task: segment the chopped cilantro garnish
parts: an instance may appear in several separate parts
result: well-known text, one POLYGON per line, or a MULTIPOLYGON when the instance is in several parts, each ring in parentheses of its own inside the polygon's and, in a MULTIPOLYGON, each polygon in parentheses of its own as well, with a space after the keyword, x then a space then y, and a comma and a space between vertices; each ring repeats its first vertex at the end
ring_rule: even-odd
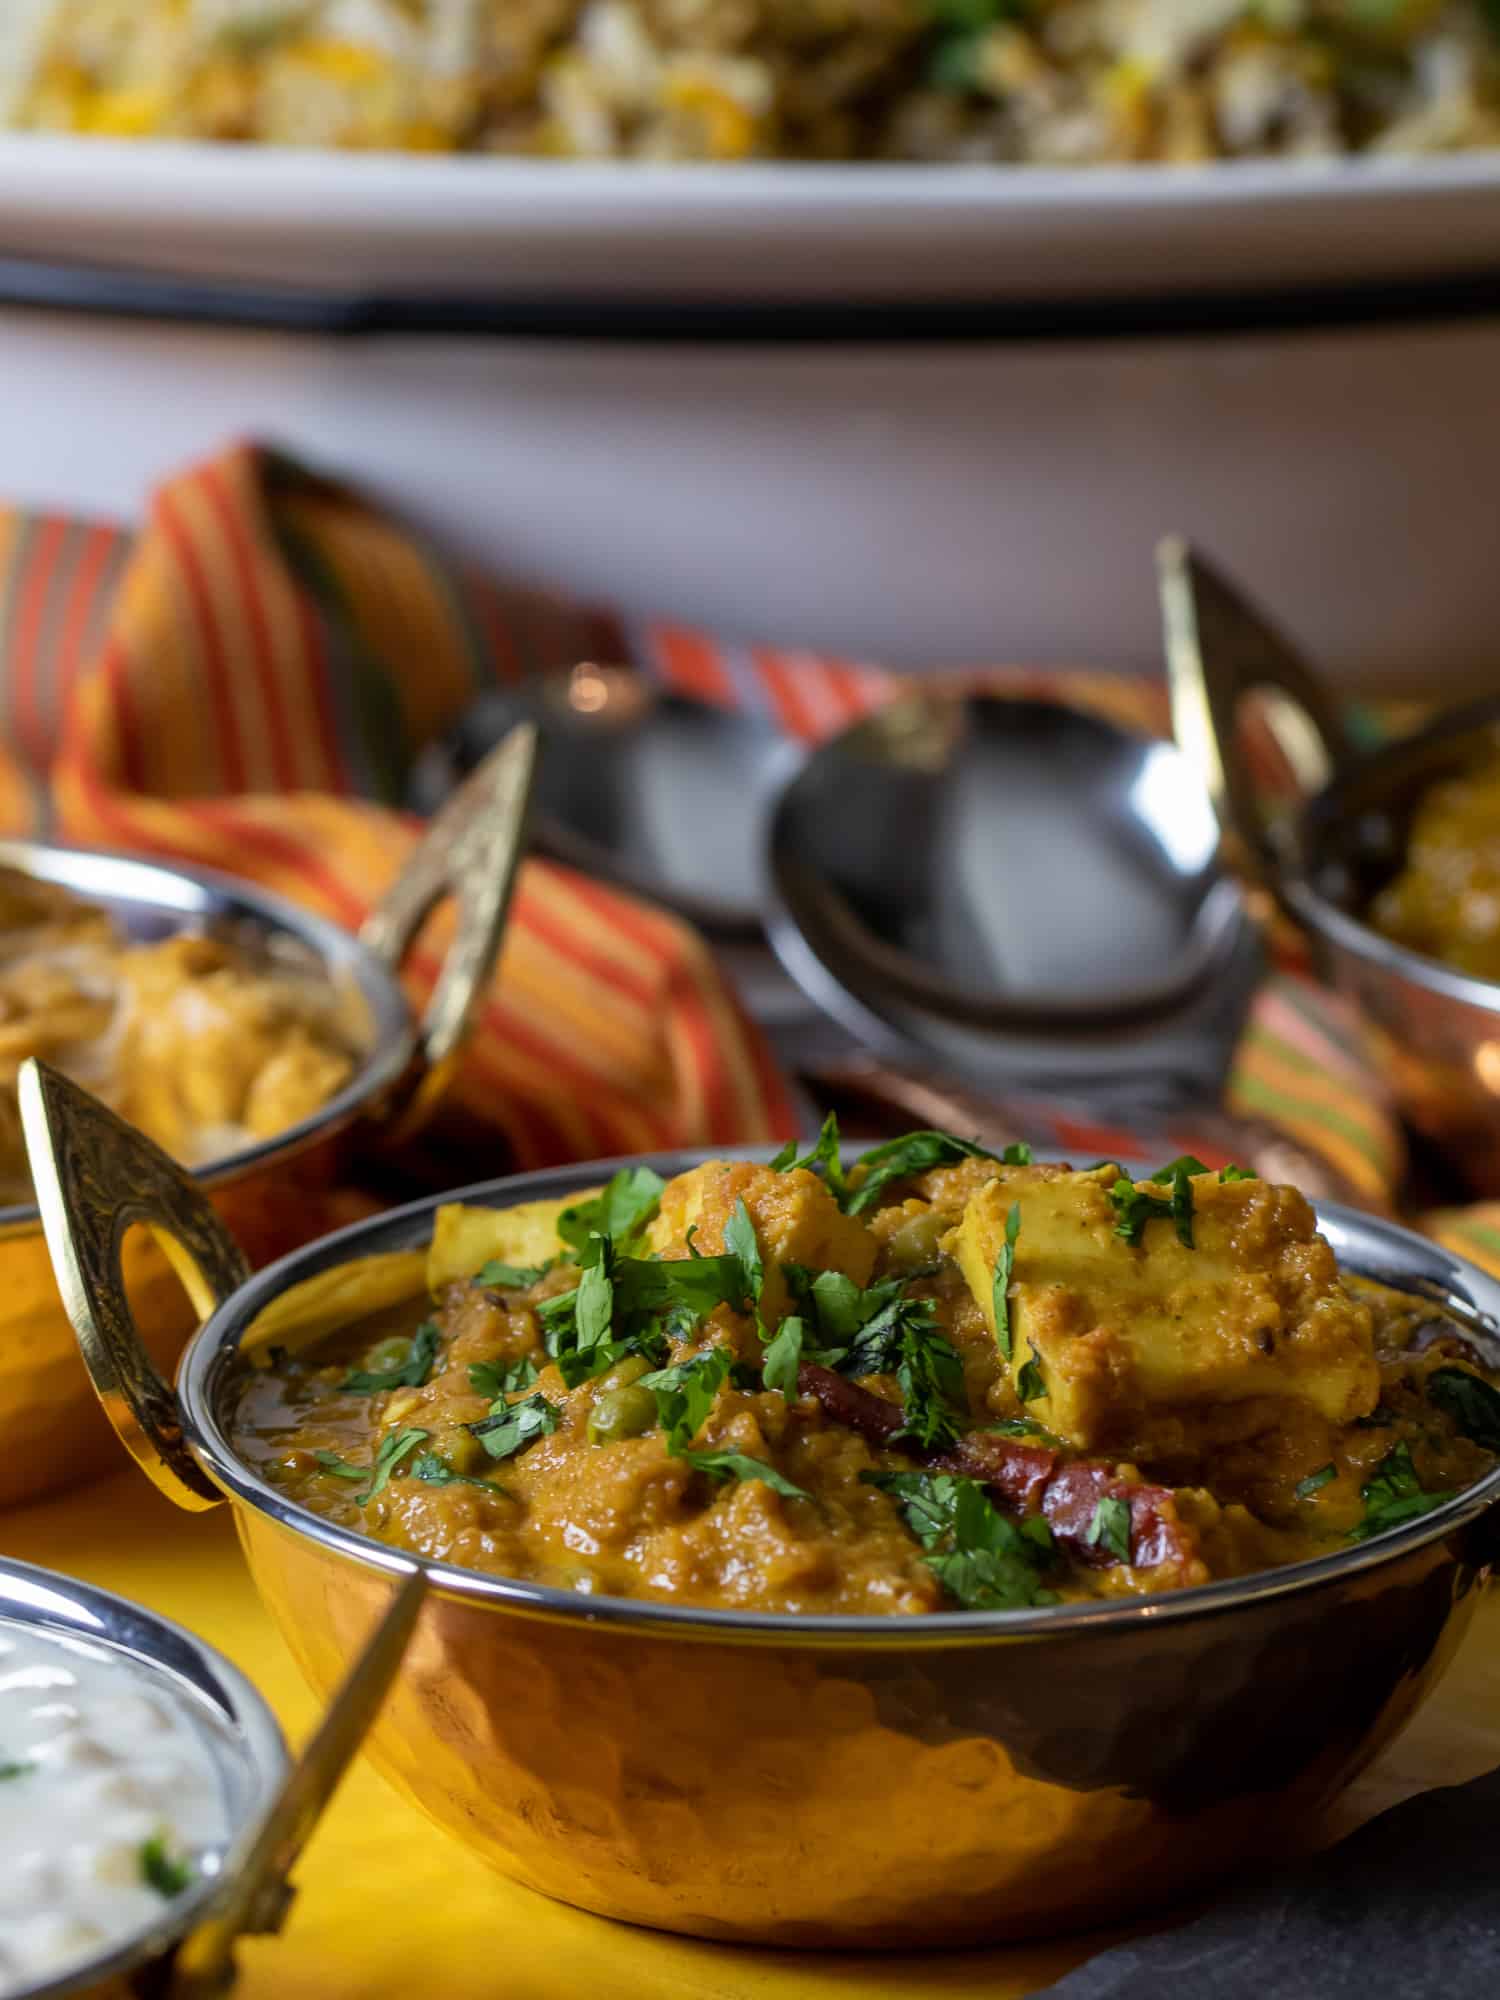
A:
POLYGON ((314 1454, 315 1461, 325 1473, 345 1480, 363 1482, 369 1477, 371 1467, 355 1465, 329 1450, 317 1450, 314 1454))
POLYGON ((801 1361, 804 1335, 804 1323, 801 1317, 793 1316, 785 1319, 765 1350, 763 1369, 764 1386, 770 1390, 778 1390, 789 1402, 798 1394, 798 1375, 801 1361))
POLYGON ((1401 1442, 1394 1446, 1361 1489, 1366 1506, 1363 1521, 1351 1532, 1350 1539, 1363 1540, 1423 1515, 1453 1496, 1447 1491, 1428 1493, 1421 1489, 1407 1443, 1401 1442))
POLYGON ((625 1249, 656 1215, 665 1183, 651 1168, 627 1167, 617 1171, 600 1195, 587 1202, 575 1204, 564 1210, 558 1219, 557 1232, 563 1241, 581 1250, 595 1233, 609 1238, 618 1246, 625 1249))
POLYGON ((1229 1163, 1219 1170, 1218 1180, 1222 1183, 1229 1183, 1254 1180, 1259 1177, 1253 1172, 1233 1163, 1229 1163))
POLYGON ((1500 1393, 1486 1381, 1462 1368, 1445 1366, 1434 1371, 1425 1384, 1429 1400, 1447 1416, 1460 1433, 1489 1452, 1500 1453, 1500 1393))
POLYGON ((1153 1219, 1170 1219, 1174 1221, 1179 1239, 1187 1248, 1193 1248, 1193 1199, 1190 1173, 1185 1162, 1179 1161, 1171 1169, 1172 1193, 1170 1198, 1159 1197, 1137 1187, 1125 1176, 1118 1177, 1109 1193, 1109 1199, 1116 1212, 1115 1234, 1131 1245, 1139 1245, 1146 1222, 1153 1219))
POLYGON ((426 1483, 437 1485, 465 1484, 492 1493, 500 1493, 504 1490, 494 1482, 458 1472, 438 1455, 430 1452, 418 1455, 411 1463, 409 1470, 412 1476, 426 1483))
POLYGON ((1017 1394, 1023 1403, 1037 1400, 1047 1395, 1045 1380, 1039 1363, 1034 1357, 1027 1360, 1020 1370, 1016 1384, 1017 1394))
POLYGON ((538 1374, 535 1364, 528 1356, 509 1362, 495 1361, 470 1364, 468 1371, 469 1385, 474 1392, 493 1401, 529 1388, 536 1382, 538 1374))
POLYGON ((1173 1182, 1180 1172, 1185 1172, 1190 1175, 1201 1175, 1211 1171, 1202 1161, 1190 1154, 1184 1154, 1168 1164, 1154 1171, 1149 1177, 1153 1182, 1163 1184, 1173 1182))
POLYGON ((1297 1482, 1293 1490, 1296 1499, 1303 1500, 1311 1498, 1326 1485, 1337 1477, 1337 1468, 1335 1463, 1329 1462, 1310 1473, 1297 1482))
POLYGON ((811 1152, 799 1156, 796 1141, 789 1142, 770 1163, 772 1169, 781 1172, 799 1169, 821 1170, 823 1179, 836 1200, 842 1200, 845 1184, 841 1156, 839 1128, 836 1114, 829 1113, 822 1126, 818 1141, 811 1152))
POLYGON ((1055 1595, 1041 1587, 1040 1572, 1051 1556, 1051 1535, 1040 1516, 1018 1526, 998 1512, 978 1482, 945 1474, 864 1472, 861 1478, 891 1495, 900 1505, 907 1524, 926 1552, 925 1560, 949 1594, 968 1609, 1008 1609, 1057 1602, 1055 1595))
POLYGON ((1063 1449, 1063 1441, 1039 1422, 1027 1417, 1020 1417, 1002 1420, 996 1423, 977 1427, 977 1434, 993 1434, 1034 1440, 1047 1447, 1054 1449, 1063 1449))
POLYGON ((741 1481, 760 1481, 784 1497, 810 1499, 810 1495, 785 1477, 774 1468, 753 1457, 732 1451, 684 1452, 676 1454, 695 1469, 720 1480, 732 1477, 741 1481))
POLYGON ((553 1268, 556 1260, 552 1259, 539 1266, 516 1266, 497 1259, 488 1262, 475 1274, 471 1282, 477 1288, 505 1290, 528 1290, 553 1268))
POLYGON ((868 1151, 855 1164, 855 1171, 864 1169, 864 1179, 842 1204, 849 1214, 859 1214, 879 1204, 882 1193, 889 1184, 962 1159, 992 1157, 987 1148, 938 1130, 912 1132, 868 1151))
POLYGON ((363 1493, 355 1496, 357 1504, 364 1506, 385 1488, 394 1472, 428 1438, 429 1432, 420 1428, 406 1428, 383 1439, 376 1452, 369 1485, 363 1493))
POLYGON ((566 1386, 570 1389, 607 1372, 628 1356, 638 1355, 656 1362, 664 1361, 669 1351, 666 1339, 648 1328, 628 1339, 603 1342, 593 1347, 561 1351, 555 1358, 555 1364, 566 1386))
POLYGON ((1129 1563, 1131 1555, 1131 1511, 1128 1502, 1117 1495, 1105 1495, 1098 1501, 1085 1536, 1086 1542, 1093 1546, 1102 1546, 1120 1562, 1129 1563))
POLYGON ((1009 1362, 1012 1355, 1012 1340, 1010 1327, 1008 1294, 1012 1276, 1015 1248, 1021 1224, 1020 1203, 1012 1203, 1008 1213, 1003 1242, 996 1259, 992 1284, 992 1296, 996 1343, 1002 1358, 1009 1362))
POLYGON ((929 1301, 892 1298, 858 1330, 843 1363, 844 1371, 854 1376, 895 1373, 902 1392, 904 1421, 898 1436, 909 1437, 927 1449, 941 1449, 955 1440, 968 1407, 961 1357, 939 1328, 936 1312, 929 1301))
POLYGON ((659 1421, 667 1436, 668 1453, 682 1457, 703 1424, 731 1370, 731 1357, 727 1349, 714 1347, 688 1360, 639 1378, 639 1386, 649 1389, 656 1395, 659 1421))
POLYGON ((17 1779, 31 1773, 37 1767, 31 1760, 0 1759, 0 1782, 17 1779))
POLYGON ((390 1390, 400 1386, 417 1387, 424 1385, 429 1378, 440 1341, 440 1333, 436 1321, 427 1319, 417 1328, 403 1357, 387 1368, 351 1371, 339 1385, 342 1390, 369 1393, 390 1390))
POLYGON ((1030 1166, 1034 1159, 1033 1150, 1027 1142, 1017 1141, 1009 1144, 1003 1149, 999 1157, 1003 1164, 1015 1166, 1030 1166))
POLYGON ((758 1306, 763 1284, 763 1261, 753 1221, 743 1199, 738 1198, 723 1232, 724 1250, 738 1259, 742 1270, 744 1291, 758 1306))
POLYGON ((541 1437, 554 1433, 560 1424, 556 1407, 538 1391, 518 1403, 511 1403, 495 1411, 487 1418, 468 1427, 492 1459, 499 1460, 509 1458, 541 1437))
POLYGON ((606 1237, 595 1232, 589 1237, 580 1260, 582 1268, 574 1307, 575 1344, 580 1349, 590 1349, 609 1339, 613 1322, 614 1298, 612 1242, 606 1237))
POLYGON ((194 1869, 189 1862, 170 1853, 162 1836, 154 1834, 142 1842, 139 1851, 140 1877, 163 1898, 172 1898, 186 1891, 195 1879, 194 1869))

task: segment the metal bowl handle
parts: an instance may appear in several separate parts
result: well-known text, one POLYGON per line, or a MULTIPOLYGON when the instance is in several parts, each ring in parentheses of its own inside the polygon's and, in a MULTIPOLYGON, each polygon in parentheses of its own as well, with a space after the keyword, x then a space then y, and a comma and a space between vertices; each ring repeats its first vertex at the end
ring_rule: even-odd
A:
POLYGON ((175 1269, 201 1319, 249 1279, 245 1258, 187 1172, 157 1146, 59 1071, 31 1058, 19 1069, 18 1096, 25 1141, 50 1256, 64 1305, 95 1391, 115 1432, 158 1487, 187 1510, 207 1509, 222 1498, 186 1446, 177 1395, 156 1369, 137 1330, 122 1278, 121 1248, 127 1230, 137 1222, 146 1226, 175 1269))
POLYGON ((436 814, 398 878, 361 927, 359 941, 397 977, 425 919, 447 895, 455 898, 456 919, 453 937, 417 1031, 412 1060, 396 1092, 377 1111, 384 1137, 393 1142, 408 1136, 427 1118, 447 1084, 479 1002, 495 968, 519 866, 526 844, 539 747, 539 730, 529 721, 513 728, 436 814))
POLYGON ((1191 545, 1175 535, 1158 544, 1157 563, 1174 736, 1206 784, 1222 829, 1242 851, 1237 857, 1275 887, 1285 866, 1238 739, 1239 708, 1246 694, 1266 694, 1265 720, 1304 797, 1317 793, 1355 760, 1356 751, 1335 701, 1286 639, 1191 545))

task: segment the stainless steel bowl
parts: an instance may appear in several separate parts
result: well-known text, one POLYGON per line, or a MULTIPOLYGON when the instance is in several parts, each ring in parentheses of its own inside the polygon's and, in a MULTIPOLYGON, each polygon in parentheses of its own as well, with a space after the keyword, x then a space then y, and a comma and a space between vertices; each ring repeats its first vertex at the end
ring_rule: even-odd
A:
MULTIPOLYGON (((183 1628, 108 1592, 21 1562, 0 1558, 0 1622, 110 1649, 156 1683, 175 1711, 188 1714, 211 1756, 223 1789, 226 1825, 243 1826, 268 1807, 285 1780, 290 1765, 279 1727, 259 1692, 229 1661, 183 1628)), ((136 1992, 147 1968, 163 1966, 187 1932, 201 1919, 220 1887, 220 1877, 204 1873, 188 1891, 164 1907, 159 1922, 69 1973, 23 1989, 25 2000, 58 2000, 64 1995, 136 1992)))
POLYGON ((1466 767, 1500 722, 1500 696, 1441 715, 1431 726, 1370 753, 1357 749, 1334 702, 1283 638, 1201 558, 1176 542, 1160 552, 1175 735, 1203 774, 1236 857, 1270 887, 1287 913, 1308 935, 1322 976, 1355 1005, 1371 1064, 1413 1127, 1437 1145, 1477 1193, 1500 1194, 1500 984, 1471 976, 1391 941, 1363 919, 1372 899, 1403 863, 1412 811, 1431 784, 1466 767), (1268 819, 1244 753, 1240 727, 1244 703, 1251 696, 1264 700, 1263 719, 1301 791, 1301 803, 1288 814, 1268 819))
MULTIPOLYGON (((399 1788, 505 1874, 554 1897, 616 1918, 706 1937, 794 1946, 899 1947, 1058 1932, 1161 1903, 1248 1859, 1280 1852, 1416 1711, 1464 1635, 1489 1561, 1488 1525, 1500 1493, 1500 1470, 1415 1523, 1318 1561, 1151 1599, 1000 1613, 949 1612, 922 1618, 757 1616, 588 1597, 436 1563, 408 1659, 369 1741, 372 1757, 399 1788)), ((91 1372, 127 1443, 158 1485, 187 1506, 228 1499, 259 1590, 314 1688, 328 1689, 407 1556, 292 1504, 237 1457, 229 1436, 246 1334, 291 1288, 360 1260, 413 1254, 431 1235, 435 1198, 343 1231, 242 1283, 242 1262, 197 1190, 165 1157, 76 1089, 38 1067, 23 1082, 23 1110, 57 1271, 91 1372), (175 1392, 157 1378, 141 1348, 118 1282, 117 1245, 133 1219, 170 1232, 219 1305, 189 1346, 175 1392)), ((1500 1334, 1500 1285, 1432 1243, 1356 1211, 1324 1205, 1319 1221, 1346 1267, 1425 1297, 1486 1340, 1500 1334)), ((609 1169, 598 1164, 486 1183, 457 1198, 496 1205, 576 1192, 609 1169)), ((696 1153, 651 1162, 668 1175, 698 1162, 696 1153)))
MULTIPOLYGON (((524 836, 535 751, 534 732, 523 728, 498 748, 432 825, 398 880, 357 936, 280 898, 220 874, 123 856, 0 841, 0 865, 74 890, 109 909, 128 935, 152 938, 187 929, 225 931, 300 964, 344 995, 363 1030, 364 1060, 350 1082, 309 1119, 197 1169, 195 1177, 251 1256, 262 1262, 305 1238, 348 1148, 405 1137, 434 1108, 450 1076, 476 1003, 493 969, 524 836), (399 981, 413 938, 432 906, 452 896, 458 915, 432 1000, 421 1020, 414 1018, 399 981)), ((0 1207, 0 1507, 77 1480, 108 1460, 108 1441, 59 1302, 35 1203, 0 1207)), ((167 1260, 143 1232, 126 1247, 127 1278, 157 1364, 169 1366, 194 1323, 167 1260)))

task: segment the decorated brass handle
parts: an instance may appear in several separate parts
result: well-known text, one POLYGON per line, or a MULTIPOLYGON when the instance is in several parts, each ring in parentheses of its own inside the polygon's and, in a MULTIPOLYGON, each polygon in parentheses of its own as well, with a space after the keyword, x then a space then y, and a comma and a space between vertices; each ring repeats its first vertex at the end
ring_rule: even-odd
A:
POLYGON ((1157 547, 1158 575, 1175 738, 1205 782, 1223 830, 1240 850, 1235 860, 1247 863, 1274 888, 1283 864, 1238 740, 1239 710, 1245 695, 1266 695, 1265 719, 1304 797, 1319 791, 1353 759, 1355 750, 1335 702, 1285 638, 1187 542, 1170 536, 1157 547))
POLYGON ((410 1570, 276 1797, 233 1844, 223 1864, 224 1887, 207 1914, 179 1945, 167 1991, 170 2000, 208 2000, 227 1991, 234 1981, 234 1948, 242 1935, 279 1931, 291 1902, 290 1872, 373 1721, 404 1656, 424 1598, 426 1580, 421 1570, 410 1570))
POLYGON ((413 1061, 394 1101, 382 1108, 388 1138, 405 1138, 424 1120, 444 1090, 477 1007, 494 970, 528 830, 539 743, 537 727, 528 721, 511 730, 434 817, 400 876, 360 929, 360 942, 395 975, 400 970, 425 919, 449 895, 456 903, 455 933, 418 1029, 413 1061))
POLYGON ((250 1276, 246 1260, 188 1174, 160 1148, 60 1072, 32 1058, 19 1071, 18 1096, 24 1136, 45 1235, 60 1292, 95 1391, 116 1433, 157 1486, 185 1509, 206 1509, 222 1497, 195 1460, 184 1439, 176 1394, 153 1364, 138 1334, 123 1282, 120 1247, 131 1224, 144 1223, 175 1269, 202 1319, 250 1276))

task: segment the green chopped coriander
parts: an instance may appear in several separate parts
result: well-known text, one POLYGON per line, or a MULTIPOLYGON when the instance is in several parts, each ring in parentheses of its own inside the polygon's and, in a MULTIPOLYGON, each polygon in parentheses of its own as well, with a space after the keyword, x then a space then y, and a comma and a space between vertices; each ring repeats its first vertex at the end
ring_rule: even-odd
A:
POLYGON ((350 1481, 365 1482, 370 1475, 371 1467, 356 1465, 329 1450, 316 1450, 313 1455, 320 1469, 331 1476, 350 1481))
POLYGON ((556 1261, 552 1259, 539 1266, 516 1266, 497 1259, 488 1262, 475 1274, 471 1282, 477 1288, 507 1291, 529 1290, 552 1269, 556 1261))
POLYGON ((1037 1400, 1046 1396, 1047 1392, 1043 1371, 1034 1357, 1027 1360, 1020 1370, 1016 1384, 1017 1394, 1023 1403, 1037 1400))
POLYGON ((36 1767, 33 1761, 0 1758, 0 1782, 18 1779, 32 1772, 36 1767))
POLYGON ((1447 1416, 1460 1433, 1489 1452, 1500 1454, 1500 1393, 1482 1378, 1462 1368, 1446 1366, 1436 1370, 1427 1378, 1426 1391, 1429 1400, 1447 1416))
POLYGON ((1026 1141, 1015 1141, 1005 1146, 999 1157, 1002 1164, 1014 1166, 1028 1166, 1034 1163, 1033 1148, 1026 1141))
POLYGON ((1184 1154, 1168 1164, 1154 1171, 1149 1177, 1153 1182, 1162 1184, 1171 1183, 1181 1171, 1191 1175, 1207 1174, 1211 1171, 1202 1161, 1190 1154, 1184 1154))
POLYGON ((376 1452, 371 1472, 370 1483, 364 1492, 355 1496, 357 1504, 363 1506, 385 1489, 393 1473, 430 1436, 427 1430, 419 1428, 407 1428, 393 1434, 382 1440, 376 1452))
POLYGON ((842 1163, 838 1122, 835 1113, 829 1113, 822 1126, 818 1140, 812 1151, 799 1156, 796 1141, 789 1142, 770 1163, 772 1170, 782 1172, 803 1169, 821 1172, 826 1185, 836 1200, 842 1200, 845 1184, 842 1163))
POLYGON ((1012 1339, 1009 1318, 1008 1294, 1012 1276, 1015 1248, 1021 1224, 1021 1210, 1018 1202, 1011 1205, 1008 1213, 1003 1242, 996 1258, 992 1284, 992 1296, 996 1344, 1003 1359, 1009 1362, 1012 1357, 1012 1339))
POLYGON ((1363 1540, 1420 1517, 1452 1497, 1449 1491, 1428 1493, 1421 1489, 1408 1445, 1402 1442, 1394 1446, 1361 1489, 1365 1505, 1364 1519, 1350 1534, 1351 1540, 1363 1540))
POLYGON ((795 1399, 798 1392, 798 1378, 804 1339, 804 1322, 800 1316, 791 1316, 784 1320, 775 1335, 766 1347, 763 1364, 763 1382, 766 1389, 779 1391, 788 1401, 795 1399))
POLYGON ((1057 1602, 1055 1594, 1043 1588, 1040 1575, 1052 1558, 1051 1533, 1040 1516, 1018 1525, 999 1513, 977 1481, 945 1474, 865 1472, 862 1479, 888 1493, 900 1506, 907 1525, 924 1549, 926 1562, 951 1598, 970 1609, 1009 1609, 1057 1602))
POLYGON ((1255 1180, 1259 1177, 1252 1171, 1230 1162, 1219 1170, 1218 1178, 1221 1183, 1230 1183, 1255 1180))
POLYGON ((1085 1536, 1086 1542, 1092 1546, 1102 1546, 1121 1563, 1129 1563, 1131 1555, 1131 1510, 1128 1502, 1117 1495, 1105 1495, 1098 1501, 1085 1536))
POLYGON ((922 1130, 908 1134, 867 1151, 855 1164, 855 1170, 864 1169, 864 1179, 842 1204, 849 1214, 858 1214, 878 1205, 882 1192, 891 1182, 906 1179, 930 1169, 973 1157, 993 1157, 984 1146, 938 1130, 922 1130))
POLYGON ((461 1484, 476 1487, 489 1493, 502 1493, 503 1489, 494 1482, 458 1472, 436 1453, 421 1453, 412 1460, 409 1470, 412 1476, 425 1483, 437 1485, 461 1484))
POLYGON ((342 1390, 366 1393, 373 1393, 401 1387, 420 1387, 428 1381, 440 1342, 440 1332, 436 1321, 428 1318, 419 1325, 402 1355, 388 1367, 351 1371, 339 1385, 342 1390))
POLYGON ((731 1371, 731 1357, 727 1349, 715 1347, 685 1361, 640 1377, 638 1386, 651 1390, 656 1395, 659 1421, 667 1435, 667 1451, 674 1456, 685 1456, 731 1371))
POLYGON ((1295 1497, 1300 1500, 1310 1499, 1325 1486, 1337 1477, 1337 1468, 1335 1462, 1329 1462, 1300 1479, 1293 1488, 1295 1497))
POLYGON ((195 1872, 188 1860, 171 1855, 162 1836, 153 1834, 142 1843, 138 1852, 141 1878, 163 1898, 173 1898, 187 1890, 195 1880, 195 1872))
POLYGON ((758 1305, 761 1296, 764 1274, 762 1257, 753 1221, 742 1197, 737 1199, 723 1233, 724 1248, 727 1253, 738 1258, 744 1275, 743 1290, 758 1305))
POLYGON ((509 1362, 497 1361, 472 1363, 468 1369, 468 1379, 472 1391, 493 1401, 529 1388, 536 1382, 538 1374, 535 1364, 528 1356, 509 1362))
POLYGON ((558 1218, 557 1234, 575 1249, 582 1249, 595 1234, 610 1238, 621 1249, 628 1247, 656 1215, 665 1183, 652 1169, 641 1167, 620 1168, 598 1197, 567 1207, 558 1218))
POLYGON ((785 1477, 774 1468, 753 1457, 732 1451, 686 1452, 676 1454, 695 1469, 717 1480, 732 1478, 741 1481, 760 1481, 785 1498, 811 1499, 810 1495, 785 1477))
POLYGON ((557 1409, 542 1393, 536 1392, 519 1402, 512 1402, 492 1411, 489 1417, 467 1427, 492 1459, 502 1460, 509 1458, 540 1438, 556 1432, 559 1422, 557 1409))

